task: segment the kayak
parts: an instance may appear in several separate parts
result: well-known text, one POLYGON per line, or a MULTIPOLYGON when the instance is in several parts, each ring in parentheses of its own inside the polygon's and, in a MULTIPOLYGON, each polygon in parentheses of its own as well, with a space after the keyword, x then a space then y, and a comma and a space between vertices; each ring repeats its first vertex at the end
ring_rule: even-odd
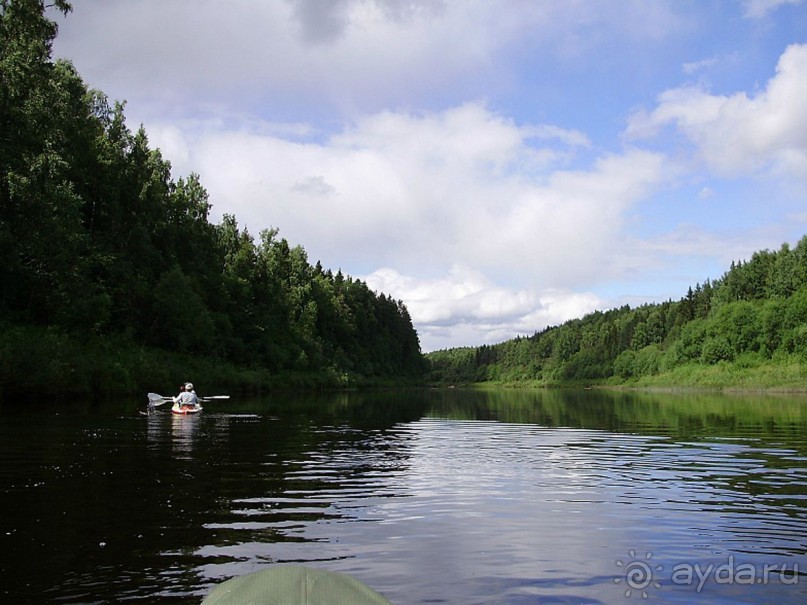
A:
POLYGON ((223 400, 230 400, 230 395, 216 395, 198 398, 197 405, 187 404, 181 406, 176 403, 173 397, 168 397, 155 393, 148 393, 147 395, 149 400, 148 411, 141 411, 140 413, 147 416, 158 407, 168 403, 173 403, 172 409, 172 413, 179 415, 188 415, 196 414, 202 411, 202 406, 198 403, 205 402, 223 400))
POLYGON ((307 567, 280 565, 227 580, 213 588, 204 599, 201 605, 240 605, 246 603, 263 604, 310 605, 324 603, 331 605, 391 605, 390 601, 368 586, 349 575, 307 567))
POLYGON ((201 412, 203 408, 199 405, 182 405, 181 407, 179 403, 174 403, 171 409, 172 413, 180 415, 189 415, 196 414, 201 412))

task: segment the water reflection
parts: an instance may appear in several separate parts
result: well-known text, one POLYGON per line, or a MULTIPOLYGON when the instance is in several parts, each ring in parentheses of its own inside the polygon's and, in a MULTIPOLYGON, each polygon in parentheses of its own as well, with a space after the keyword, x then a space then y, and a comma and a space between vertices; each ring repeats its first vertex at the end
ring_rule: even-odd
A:
POLYGON ((659 565, 653 599, 661 603, 690 603, 700 595, 709 603, 804 602, 807 582, 740 586, 710 582, 701 595, 671 581, 671 569, 681 561, 718 566, 730 558, 756 566, 772 564, 807 567, 807 424, 804 400, 772 397, 721 397, 576 391, 452 391, 347 393, 329 398, 302 396, 234 402, 195 417, 126 414, 38 417, 35 430, 19 416, 0 420, 3 530, 0 534, 0 567, 5 577, 20 579, 0 589, 4 602, 111 602, 131 599, 195 604, 213 583, 278 563, 304 563, 352 574, 397 603, 623 602, 630 551, 659 565))
POLYGON ((189 458, 192 456, 196 441, 201 425, 201 417, 198 415, 180 415, 172 413, 170 416, 171 420, 171 431, 173 450, 175 458, 189 458))
POLYGON ((727 395, 704 393, 653 393, 600 390, 557 389, 547 390, 516 389, 490 389, 492 390, 441 391, 435 392, 429 412, 431 416, 452 419, 496 420, 507 422, 536 424, 551 427, 572 427, 667 435, 683 438, 705 436, 735 435, 751 429, 755 436, 759 433, 788 431, 798 436, 807 423, 806 396, 746 394, 727 395))
MULTIPOLYGON (((804 447, 801 409, 785 403, 743 402, 723 415, 724 400, 709 409, 704 398, 621 398, 608 395, 598 407, 590 394, 564 393, 436 393, 422 418, 360 430, 350 422, 310 422, 306 447, 289 456, 287 452, 262 463, 279 482, 254 484, 252 495, 231 500, 231 522, 207 524, 206 528, 229 536, 220 546, 205 546, 195 553, 207 560, 195 571, 212 581, 254 570, 271 563, 304 562, 358 575, 398 602, 426 602, 440 595, 452 602, 507 603, 538 596, 594 602, 607 593, 606 603, 623 596, 614 581, 618 557, 641 547, 662 565, 697 558, 706 566, 735 555, 759 565, 801 561, 805 554, 804 447), (418 577, 417 589, 401 581, 418 577), (614 433, 614 426, 641 430, 614 433)), ((774 600, 805 595, 782 583, 767 590, 774 600)), ((668 592, 665 602, 687 602, 692 592, 668 592)), ((743 602, 725 591, 715 602, 743 602)), ((759 602, 762 593, 751 593, 750 602, 759 602)))

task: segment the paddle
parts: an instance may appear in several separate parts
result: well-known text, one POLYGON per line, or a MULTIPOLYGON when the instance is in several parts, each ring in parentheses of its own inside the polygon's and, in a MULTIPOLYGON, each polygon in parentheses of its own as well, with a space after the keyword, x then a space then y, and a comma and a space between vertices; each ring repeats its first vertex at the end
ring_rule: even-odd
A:
POLYGON ((141 411, 141 414, 148 415, 159 406, 169 402, 173 402, 173 398, 169 397, 165 397, 161 395, 154 393, 148 393, 147 396, 149 401, 146 413, 141 411))
MULTIPOLYGON (((175 401, 173 397, 166 397, 156 393, 148 393, 147 396, 149 400, 149 410, 167 403, 175 401)), ((225 400, 230 399, 230 395, 219 395, 215 396, 199 397, 199 402, 204 402, 216 400, 225 400)))
POLYGON ((149 407, 154 407, 162 405, 169 402, 173 401, 173 397, 167 397, 154 393, 148 393, 147 396, 149 400, 149 407))

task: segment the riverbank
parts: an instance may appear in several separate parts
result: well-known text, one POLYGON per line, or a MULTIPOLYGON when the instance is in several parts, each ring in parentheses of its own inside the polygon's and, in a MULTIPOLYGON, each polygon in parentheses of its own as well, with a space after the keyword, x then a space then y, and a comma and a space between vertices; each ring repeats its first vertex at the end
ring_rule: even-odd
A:
MULTIPOLYGON (((795 357, 778 359, 774 362, 747 357, 737 362, 722 362, 712 365, 694 363, 680 366, 657 374, 628 379, 613 377, 603 380, 584 380, 562 381, 551 379, 535 379, 477 382, 464 384, 476 388, 526 388, 560 389, 571 388, 655 391, 665 392, 684 391, 698 391, 732 393, 790 393, 807 394, 807 364, 795 357)), ((461 385, 457 383, 438 385, 444 387, 461 385)))
POLYGON ((217 392, 255 394, 281 390, 327 390, 370 387, 407 386, 417 382, 416 378, 369 376, 333 367, 325 371, 284 370, 274 372, 266 369, 241 367, 223 360, 201 357, 137 345, 123 336, 71 336, 48 328, 28 326, 7 326, 0 333, 0 401, 46 397, 51 398, 89 397, 100 399, 145 393, 149 391, 172 393, 180 383, 189 380, 197 384, 201 392, 217 392))
POLYGON ((648 389, 653 388, 680 388, 721 391, 726 392, 754 392, 807 393, 807 365, 795 358, 779 360, 775 363, 767 363, 748 357, 743 360, 735 362, 720 362, 714 365, 694 364, 683 365, 661 373, 608 385, 648 389))

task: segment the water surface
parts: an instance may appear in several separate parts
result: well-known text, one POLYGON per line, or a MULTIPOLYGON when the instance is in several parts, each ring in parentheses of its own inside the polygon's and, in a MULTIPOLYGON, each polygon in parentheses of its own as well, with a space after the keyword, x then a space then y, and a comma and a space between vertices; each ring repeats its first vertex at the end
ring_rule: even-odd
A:
POLYGON ((278 564, 299 563, 351 574, 397 603, 619 603, 634 600, 661 603, 804 603, 807 599, 807 401, 791 397, 628 394, 593 391, 475 391, 447 390, 338 395, 317 398, 293 396, 211 403, 199 417, 175 417, 166 411, 142 417, 138 401, 102 406, 52 406, 36 412, 5 407, 0 413, 0 597, 10 603, 199 602, 212 585, 225 579, 278 564))

